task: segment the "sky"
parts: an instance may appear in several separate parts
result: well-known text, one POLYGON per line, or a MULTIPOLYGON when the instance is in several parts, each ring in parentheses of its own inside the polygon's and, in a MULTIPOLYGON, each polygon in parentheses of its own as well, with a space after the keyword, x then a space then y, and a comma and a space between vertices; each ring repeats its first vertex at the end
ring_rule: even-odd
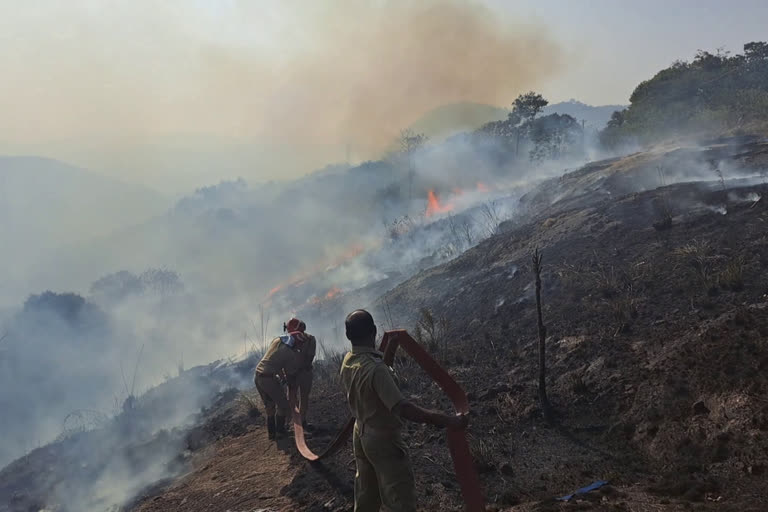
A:
POLYGON ((465 101, 508 106, 517 94, 531 90, 541 91, 552 103, 573 98, 593 104, 625 104, 635 86, 678 58, 690 59, 699 48, 739 51, 745 41, 767 39, 761 22, 768 18, 768 2, 753 0, 722 2, 706 0, 649 1, 497 0, 332 0, 70 0, 0 1, 0 154, 33 154, 57 158, 123 179, 167 191, 180 191, 221 178, 243 176, 252 181, 294 177, 344 159, 350 146, 355 160, 375 158, 400 131, 428 111, 446 103, 465 101))
POLYGON ((624 0, 485 0, 486 4, 501 12, 512 13, 531 21, 543 23, 568 54, 573 64, 556 80, 544 85, 540 88, 546 96, 555 101, 575 98, 590 104, 627 104, 634 87, 677 59, 690 60, 699 49, 711 51, 722 47, 737 54, 745 42, 767 40, 768 2, 761 0, 733 0, 729 2, 714 0, 644 0, 640 2, 624 0))

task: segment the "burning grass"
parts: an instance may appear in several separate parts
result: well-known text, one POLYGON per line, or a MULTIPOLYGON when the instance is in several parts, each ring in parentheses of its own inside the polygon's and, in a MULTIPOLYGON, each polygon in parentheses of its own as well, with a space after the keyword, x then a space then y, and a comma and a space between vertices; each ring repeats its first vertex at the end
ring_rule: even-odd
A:
POLYGON ((450 212, 454 210, 454 206, 451 202, 445 203, 441 203, 437 195, 433 189, 429 189, 427 199, 427 206, 425 214, 428 218, 437 214, 446 213, 450 212))

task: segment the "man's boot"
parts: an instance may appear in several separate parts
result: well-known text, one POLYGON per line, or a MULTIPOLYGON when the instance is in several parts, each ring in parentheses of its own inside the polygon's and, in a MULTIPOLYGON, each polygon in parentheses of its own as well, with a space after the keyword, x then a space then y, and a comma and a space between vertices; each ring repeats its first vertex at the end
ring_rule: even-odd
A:
POLYGON ((285 416, 275 415, 275 429, 276 439, 280 439, 284 437, 286 433, 285 416))
POLYGON ((267 422, 268 436, 269 440, 274 440, 276 436, 276 421, 275 416, 268 416, 267 418, 267 422))

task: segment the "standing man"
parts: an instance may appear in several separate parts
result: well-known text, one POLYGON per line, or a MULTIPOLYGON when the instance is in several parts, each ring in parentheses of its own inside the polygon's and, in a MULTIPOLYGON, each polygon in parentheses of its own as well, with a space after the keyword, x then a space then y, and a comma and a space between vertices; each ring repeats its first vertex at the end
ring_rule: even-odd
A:
POLYGON ((315 337, 305 332, 306 326, 304 322, 300 322, 298 331, 305 333, 306 339, 300 351, 302 362, 301 367, 297 376, 297 382, 299 394, 299 410, 301 417, 303 429, 310 432, 311 428, 306 419, 309 406, 309 399, 312 387, 313 377, 313 363, 316 353, 316 341, 315 337))
POLYGON ((467 417, 462 415, 448 415, 422 408, 405 399, 393 379, 390 368, 383 362, 383 354, 375 348, 377 330, 371 314, 364 310, 356 310, 349 314, 345 320, 346 334, 352 345, 352 349, 344 358, 340 374, 352 414, 356 419, 353 437, 354 453, 357 467, 354 490, 355 512, 377 512, 381 509, 400 512, 416 512, 415 481, 408 450, 401 436, 403 419, 436 426, 460 429, 467 425, 467 417))
POLYGON ((302 364, 302 357, 300 351, 306 340, 305 335, 298 329, 300 320, 293 318, 283 327, 288 333, 273 340, 266 353, 257 365, 254 382, 265 406, 269 439, 277 439, 286 433, 286 419, 291 414, 290 405, 283 384, 286 379, 290 388, 296 387, 296 376, 302 364))

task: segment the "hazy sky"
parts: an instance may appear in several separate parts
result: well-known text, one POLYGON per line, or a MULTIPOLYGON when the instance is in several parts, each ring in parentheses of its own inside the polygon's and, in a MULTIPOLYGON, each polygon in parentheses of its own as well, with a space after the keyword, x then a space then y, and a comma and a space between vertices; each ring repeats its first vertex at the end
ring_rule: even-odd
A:
POLYGON ((403 128, 434 107, 456 101, 472 101, 507 106, 518 93, 538 89, 554 102, 574 98, 593 104, 625 103, 636 84, 678 58, 690 58, 698 48, 713 49, 720 46, 739 51, 743 42, 768 38, 763 30, 768 14, 768 2, 753 0, 725 2, 694 0, 661 1, 557 0, 371 0, 131 0, 32 0, 28 2, 0 0, 0 153, 30 153, 56 157, 131 180, 170 190, 233 174, 266 179, 305 173, 327 162, 342 160, 348 145, 357 158, 371 158, 403 128))
POLYGON ((635 86, 678 59, 690 60, 698 49, 713 50, 719 47, 738 53, 745 42, 768 39, 768 3, 764 0, 647 0, 639 1, 617 0, 485 0, 486 4, 502 11, 516 13, 523 18, 544 23, 558 42, 567 50, 575 62, 558 79, 540 87, 554 101, 574 98, 593 104, 626 104, 635 86))

